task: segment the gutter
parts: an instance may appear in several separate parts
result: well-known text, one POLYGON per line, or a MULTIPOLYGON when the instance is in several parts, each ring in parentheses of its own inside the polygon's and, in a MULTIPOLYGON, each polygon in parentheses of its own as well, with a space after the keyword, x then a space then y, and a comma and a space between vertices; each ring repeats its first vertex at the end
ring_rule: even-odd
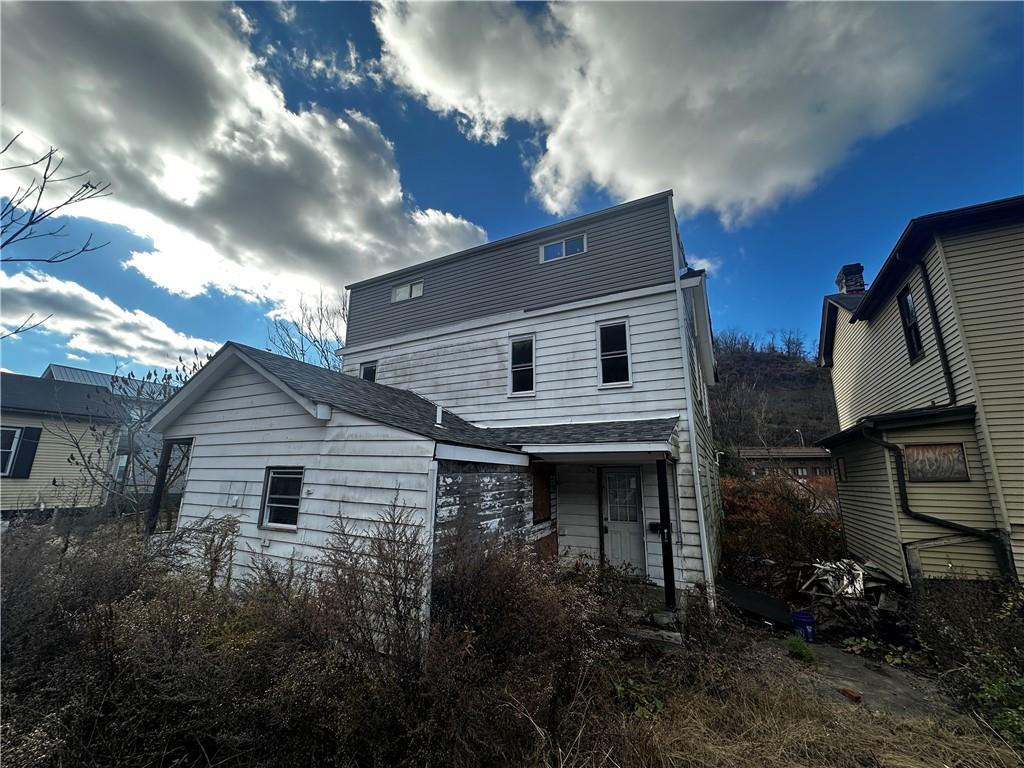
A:
POLYGON ((861 434, 865 440, 881 447, 892 454, 895 462, 900 506, 902 512, 909 517, 941 527, 988 541, 992 543, 1000 571, 1011 579, 1016 580, 1016 571, 1005 539, 1000 535, 988 530, 975 528, 913 510, 909 504, 902 447, 871 434, 868 427, 864 425, 861 429, 861 434))

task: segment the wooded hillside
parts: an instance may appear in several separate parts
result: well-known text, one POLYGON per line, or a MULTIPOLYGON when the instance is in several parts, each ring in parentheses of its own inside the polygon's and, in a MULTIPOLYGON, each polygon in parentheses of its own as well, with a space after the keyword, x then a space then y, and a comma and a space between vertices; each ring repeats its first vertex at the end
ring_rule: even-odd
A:
POLYGON ((719 383, 709 391, 716 442, 721 450, 730 451, 740 445, 799 446, 801 431, 806 446, 839 430, 833 397, 829 370, 818 367, 803 337, 797 332, 770 332, 762 339, 732 329, 716 334, 715 344, 719 383))

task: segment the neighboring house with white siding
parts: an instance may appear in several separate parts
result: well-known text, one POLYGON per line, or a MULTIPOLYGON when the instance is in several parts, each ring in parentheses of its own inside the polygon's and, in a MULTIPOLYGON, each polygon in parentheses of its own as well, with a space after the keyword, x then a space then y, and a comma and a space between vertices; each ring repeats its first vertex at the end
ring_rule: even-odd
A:
POLYGON ((721 503, 706 391, 715 374, 705 274, 686 265, 669 191, 352 284, 343 374, 333 373, 231 342, 156 415, 153 426, 169 439, 193 442, 181 520, 234 513, 251 550, 281 557, 312 556, 338 518, 357 528, 375 520, 396 494, 429 531, 439 529, 457 514, 475 516, 483 526, 522 530, 544 551, 632 566, 638 574, 665 588, 667 602, 675 604, 676 590, 699 581, 714 582, 721 503), (294 505, 280 526, 268 498, 287 489, 294 505))
POLYGON ((821 442, 833 455, 847 545, 855 556, 873 561, 906 584, 919 577, 998 574, 1024 576, 1024 197, 1015 197, 912 219, 868 290, 859 264, 843 266, 836 281, 841 292, 824 297, 818 364, 830 367, 841 431, 821 442))
POLYGON ((2 372, 0 376, 0 509, 6 517, 13 513, 29 511, 84 509, 103 503, 106 498, 106 491, 84 472, 81 465, 68 462, 69 456, 78 454, 100 456, 100 462, 113 457, 117 434, 118 410, 108 390, 100 386, 2 372))

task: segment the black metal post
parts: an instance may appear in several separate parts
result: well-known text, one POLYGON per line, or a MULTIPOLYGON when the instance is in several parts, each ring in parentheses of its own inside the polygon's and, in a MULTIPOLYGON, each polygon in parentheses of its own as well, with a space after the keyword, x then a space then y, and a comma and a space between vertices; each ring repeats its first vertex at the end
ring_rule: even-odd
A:
POLYGON ((662 547, 663 571, 666 607, 673 611, 676 607, 676 589, 674 571, 674 560, 672 544, 672 531, 668 489, 667 464, 665 459, 660 459, 656 462, 660 519, 660 531, 662 547))
POLYGON ((171 441, 164 441, 156 474, 153 489, 144 523, 144 532, 147 536, 152 534, 155 530, 165 486, 172 450, 175 443, 171 441))

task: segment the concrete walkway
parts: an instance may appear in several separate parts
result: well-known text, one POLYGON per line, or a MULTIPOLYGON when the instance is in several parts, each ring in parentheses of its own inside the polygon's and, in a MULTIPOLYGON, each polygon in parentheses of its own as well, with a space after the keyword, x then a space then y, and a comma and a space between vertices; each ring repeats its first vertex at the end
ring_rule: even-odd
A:
POLYGON ((844 701, 851 705, 898 715, 940 718, 958 715, 953 708, 949 699, 940 692, 934 682, 910 671, 863 658, 826 644, 811 644, 816 664, 807 666, 807 672, 812 684, 838 701, 844 701), (839 689, 862 694, 860 702, 855 702, 839 689))

